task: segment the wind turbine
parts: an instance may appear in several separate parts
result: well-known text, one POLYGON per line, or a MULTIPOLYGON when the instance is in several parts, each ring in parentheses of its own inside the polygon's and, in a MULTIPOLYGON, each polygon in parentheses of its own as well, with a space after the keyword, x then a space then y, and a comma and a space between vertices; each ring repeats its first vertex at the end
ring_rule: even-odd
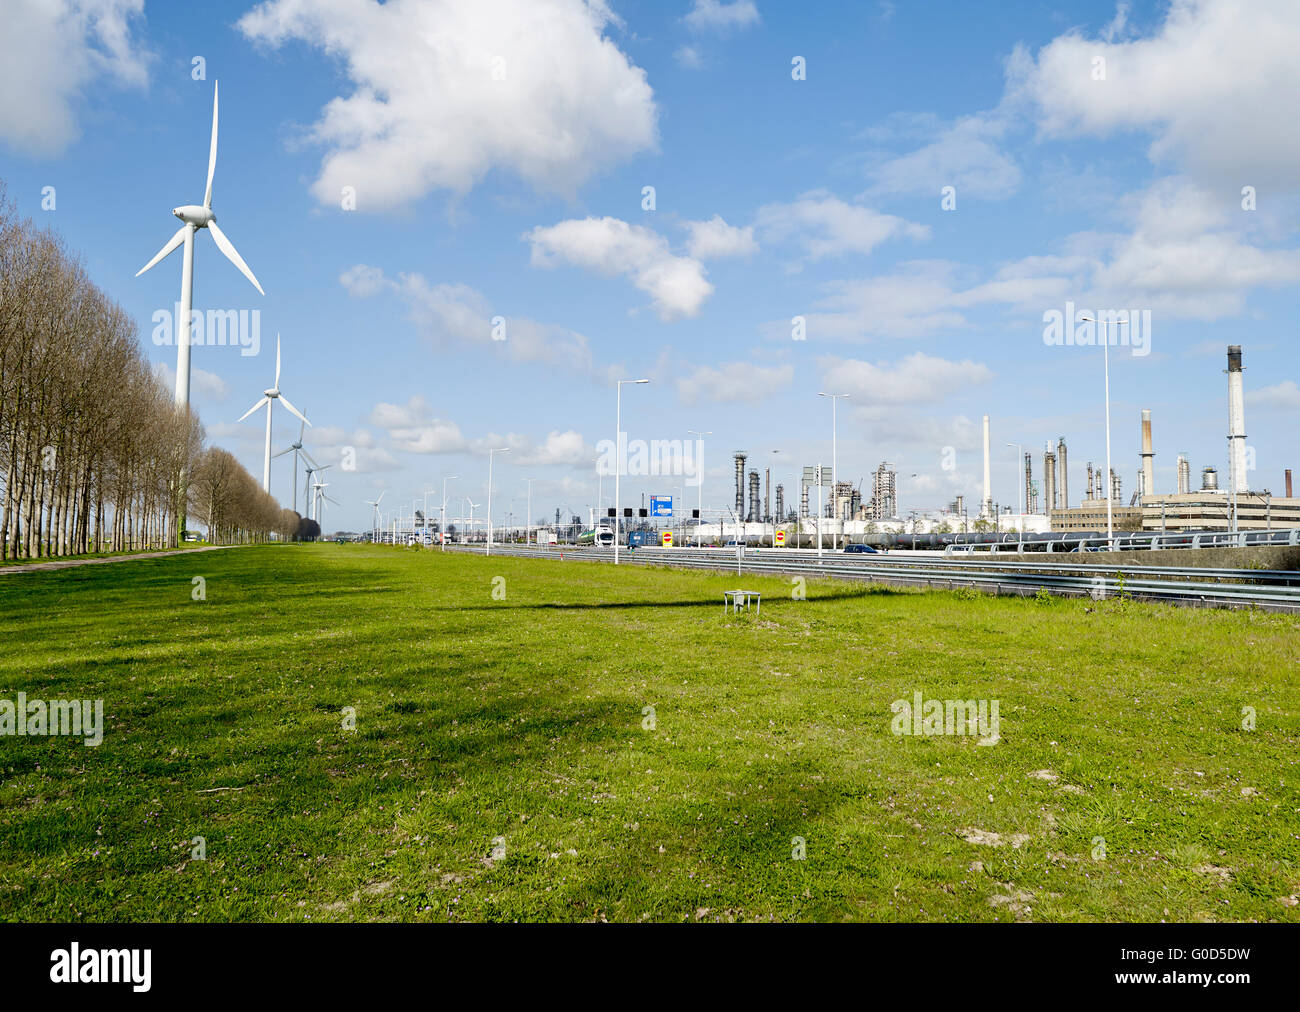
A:
POLYGON ((298 439, 288 447, 273 455, 273 459, 291 452, 294 453, 294 466, 292 486, 293 490, 293 510, 297 513, 297 502, 296 481, 300 454, 312 467, 308 471, 308 478, 310 482, 310 476, 315 467, 315 462, 303 447, 303 439, 306 423, 300 426, 300 433, 298 439))
POLYGON ((385 489, 375 501, 366 501, 366 504, 372 506, 374 513, 374 529, 376 533, 376 541, 379 528, 379 505, 382 501, 384 494, 387 494, 385 489))
POLYGON ((278 399, 282 401, 285 408, 307 425, 312 425, 280 392, 279 384, 281 365, 280 338, 277 333, 277 351, 275 381, 273 387, 264 391, 264 396, 237 421, 241 422, 265 405, 267 410, 263 487, 264 491, 269 492, 269 483, 271 452, 272 418, 273 402, 278 399))
POLYGON ((180 245, 184 244, 180 310, 180 319, 176 321, 177 359, 175 401, 178 406, 188 408, 190 384, 190 336, 192 305, 194 236, 198 229, 208 229, 220 251, 252 284, 264 296, 262 287, 230 241, 216 224, 216 217, 212 211, 212 192, 217 150, 218 122, 218 89, 215 81, 209 164, 203 204, 178 206, 172 209, 172 214, 182 221, 182 225, 152 260, 137 272, 137 278, 164 259, 180 245))
POLYGON ((483 504, 474 504, 469 497, 465 497, 464 502, 469 506, 469 519, 467 527, 467 535, 472 541, 473 523, 473 510, 483 504))
POLYGON ((317 515, 315 519, 319 525, 320 521, 320 516, 323 512, 323 503, 327 501, 337 505, 341 505, 338 501, 324 493, 323 489, 327 488, 329 483, 324 483, 316 482, 314 486, 317 494, 316 499, 317 515))

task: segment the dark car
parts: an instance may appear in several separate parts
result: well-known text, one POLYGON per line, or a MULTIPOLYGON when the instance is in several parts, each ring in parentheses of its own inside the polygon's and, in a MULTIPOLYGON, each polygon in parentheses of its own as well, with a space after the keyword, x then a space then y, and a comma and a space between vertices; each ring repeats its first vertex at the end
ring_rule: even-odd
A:
POLYGON ((875 554, 879 554, 878 550, 870 545, 862 544, 849 544, 842 550, 847 553, 875 554))

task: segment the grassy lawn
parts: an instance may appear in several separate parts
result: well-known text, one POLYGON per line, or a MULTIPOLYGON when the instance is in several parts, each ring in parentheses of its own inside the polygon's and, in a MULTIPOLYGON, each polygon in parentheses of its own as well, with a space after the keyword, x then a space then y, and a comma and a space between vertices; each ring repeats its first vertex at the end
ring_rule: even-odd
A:
POLYGON ((183 551, 209 547, 207 541, 186 542, 178 548, 159 546, 119 552, 103 552, 72 555, 54 555, 28 558, 22 557, 10 557, 0 561, 0 566, 24 566, 55 562, 66 562, 86 560, 122 558, 162 551, 183 551))
POLYGON ((254 548, 12 576, 0 582, 0 698, 104 699, 105 739, 97 749, 70 738, 0 737, 0 919, 17 920, 592 920, 1300 920, 1300 622, 1285 616, 1127 604, 873 590, 816 581, 795 601, 789 580, 335 545, 254 548), (999 701, 1000 740, 891 734, 892 701, 923 697, 999 701), (738 584, 764 591, 762 615, 723 616, 720 592, 738 584), (191 600, 194 576, 206 579, 206 601, 191 600), (1256 727, 1243 729, 1243 707, 1254 707, 1256 727))

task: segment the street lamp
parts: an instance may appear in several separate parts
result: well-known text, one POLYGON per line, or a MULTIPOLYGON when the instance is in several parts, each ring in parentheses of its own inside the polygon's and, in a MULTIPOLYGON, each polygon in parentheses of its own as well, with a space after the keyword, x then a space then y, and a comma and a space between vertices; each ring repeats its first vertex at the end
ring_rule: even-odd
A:
POLYGON ((530 543, 531 521, 531 485, 535 478, 527 478, 526 480, 528 487, 528 512, 526 516, 526 530, 525 543, 526 547, 530 543))
POLYGON ((619 512, 620 484, 620 478, 623 461, 623 452, 621 425, 621 386, 625 384, 643 384, 650 383, 649 379, 642 379, 633 380, 617 380, 616 385, 616 429, 615 452, 616 456, 615 467, 615 509, 614 562, 616 566, 619 562, 619 538, 621 519, 619 512))
MULTIPOLYGON (((819 396, 828 397, 832 400, 833 412, 833 440, 832 463, 832 503, 836 501, 834 484, 838 479, 836 416, 838 399, 850 397, 850 393, 834 394, 819 391, 819 396)), ((836 533, 837 528, 833 528, 833 551, 838 549, 838 541, 836 533)))
POLYGON ((487 508, 487 527, 486 554, 490 556, 490 552, 492 545, 492 488, 493 460, 495 452, 510 452, 510 447, 503 448, 493 448, 489 450, 489 474, 487 508))
POLYGON ((1020 512, 1021 516, 1020 523, 1022 534, 1025 522, 1024 517, 1026 508, 1024 498, 1025 490, 1023 476, 1019 470, 1023 465, 1023 444, 1006 442, 1005 445, 1018 449, 1018 454, 1016 460, 1016 468, 1014 472, 1020 489, 1019 494, 1020 512))
POLYGON ((447 481, 458 478, 460 476, 444 476, 442 492, 441 522, 440 529, 440 550, 445 552, 446 537, 446 506, 447 502, 446 485, 447 481))
POLYGON ((1111 450, 1108 351, 1109 343, 1109 327, 1112 322, 1117 326, 1127 325, 1128 321, 1099 321, 1087 316, 1078 318, 1083 322, 1097 322, 1103 329, 1104 368, 1105 374, 1105 419, 1106 441, 1106 463, 1105 490, 1107 506, 1107 533, 1109 550, 1114 550, 1113 535, 1113 520, 1112 501, 1113 491, 1111 475, 1111 450))
MULTIPOLYGON (((773 538, 772 547, 776 548, 776 541, 775 536, 777 524, 777 520, 775 514, 771 514, 773 530, 773 538)), ((770 495, 771 483, 770 469, 767 482, 768 492, 770 495)), ((781 452, 779 449, 774 449, 769 452, 775 457, 781 452)), ((775 460, 772 463, 772 469, 775 469, 775 460)), ((765 502, 765 506, 770 507, 770 502, 765 502)))
POLYGON ((700 515, 697 524, 697 549, 701 547, 701 531, 703 519, 702 508, 703 459, 703 442, 704 436, 712 434, 711 430, 704 432, 693 430, 687 430, 688 434, 698 436, 697 442, 699 449, 696 462, 697 478, 697 511, 700 515))

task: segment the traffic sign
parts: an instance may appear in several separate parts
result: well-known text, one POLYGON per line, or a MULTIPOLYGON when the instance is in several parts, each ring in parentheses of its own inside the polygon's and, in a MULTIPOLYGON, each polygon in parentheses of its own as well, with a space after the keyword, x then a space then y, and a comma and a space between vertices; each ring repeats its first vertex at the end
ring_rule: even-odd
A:
POLYGON ((664 531, 662 534, 662 547, 672 547, 673 543, 673 535, 671 531, 664 531))
POLYGON ((672 496, 651 496, 650 501, 651 505, 649 514, 653 517, 672 517, 672 496))

